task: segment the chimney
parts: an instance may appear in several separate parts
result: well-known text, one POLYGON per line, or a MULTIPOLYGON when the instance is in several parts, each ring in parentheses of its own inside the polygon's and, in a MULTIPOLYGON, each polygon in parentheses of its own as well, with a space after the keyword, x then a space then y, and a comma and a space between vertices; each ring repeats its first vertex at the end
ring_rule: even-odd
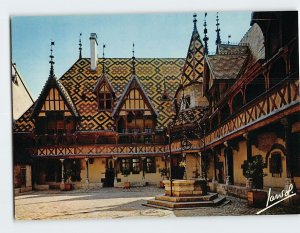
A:
POLYGON ((95 33, 91 33, 89 40, 90 39, 91 58, 91 70, 96 71, 97 69, 98 58, 97 49, 98 44, 97 41, 97 34, 95 33))

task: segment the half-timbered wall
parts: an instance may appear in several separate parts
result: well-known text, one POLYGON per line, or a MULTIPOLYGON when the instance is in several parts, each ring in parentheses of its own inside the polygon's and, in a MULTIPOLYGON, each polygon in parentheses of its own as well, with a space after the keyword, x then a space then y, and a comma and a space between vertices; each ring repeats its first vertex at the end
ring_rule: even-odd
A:
POLYGON ((45 116, 47 111, 60 111, 64 112, 64 116, 71 116, 71 113, 68 108, 59 92, 57 88, 51 88, 47 97, 46 98, 39 114, 39 116, 45 116))

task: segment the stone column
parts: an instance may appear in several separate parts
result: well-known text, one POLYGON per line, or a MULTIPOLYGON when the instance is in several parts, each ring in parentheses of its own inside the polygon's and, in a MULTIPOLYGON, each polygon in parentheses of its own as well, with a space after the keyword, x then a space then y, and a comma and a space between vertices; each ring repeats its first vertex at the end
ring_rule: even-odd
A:
POLYGON ((202 163, 202 153, 200 152, 198 152, 199 158, 199 170, 200 178, 203 178, 202 163))
POLYGON ((86 166, 86 181, 85 179, 86 183, 86 188, 88 191, 89 187, 89 181, 88 166, 89 158, 85 158, 86 166))
POLYGON ((117 187, 117 157, 113 157, 114 163, 114 174, 115 172, 114 179, 114 187, 117 187))
POLYGON ((228 165, 227 150, 228 146, 229 148, 228 141, 225 141, 224 144, 226 148, 224 149, 225 165, 225 184, 228 185, 230 184, 230 178, 228 174, 228 165))
POLYGON ((64 174, 64 159, 60 159, 61 165, 61 180, 60 189, 63 190, 65 189, 64 174))
POLYGON ((212 148, 213 161, 214 169, 214 176, 212 181, 215 182, 217 181, 217 175, 216 170, 217 164, 215 163, 217 163, 216 159, 217 161, 216 157, 216 153, 214 149, 212 148))
POLYGON ((247 160, 248 162, 252 160, 252 143, 251 138, 249 134, 250 133, 244 133, 243 136, 244 137, 246 141, 247 151, 247 160))
POLYGON ((292 162, 290 145, 291 143, 291 124, 289 119, 287 118, 283 118, 282 120, 281 118, 281 123, 284 127, 285 140, 286 154, 286 173, 285 185, 285 189, 289 189, 289 186, 292 184, 294 187, 295 188, 293 177, 292 162))
POLYGON ((145 161, 146 157, 142 157, 142 185, 145 186, 146 185, 145 178, 145 163, 146 159, 145 161))

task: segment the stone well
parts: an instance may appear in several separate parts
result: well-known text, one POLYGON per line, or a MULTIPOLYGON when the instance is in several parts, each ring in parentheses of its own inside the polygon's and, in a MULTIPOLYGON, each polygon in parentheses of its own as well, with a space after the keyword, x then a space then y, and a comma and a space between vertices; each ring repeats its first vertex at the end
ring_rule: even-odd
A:
MULTIPOLYGON (((196 196, 203 195, 207 195, 207 182, 203 179, 188 179, 186 180, 176 180, 172 181, 172 191, 172 195, 176 197, 196 196)), ((166 181, 163 181, 165 188, 165 195, 170 197, 171 193, 171 188, 170 184, 171 182, 168 180, 164 180, 166 181)))

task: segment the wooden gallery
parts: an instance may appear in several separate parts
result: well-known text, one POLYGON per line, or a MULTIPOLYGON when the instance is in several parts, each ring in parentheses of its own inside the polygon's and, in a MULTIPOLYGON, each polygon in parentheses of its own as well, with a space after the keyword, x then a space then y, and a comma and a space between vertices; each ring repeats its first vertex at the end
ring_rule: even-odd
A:
MULTIPOLYGON (((131 186, 159 185, 161 180, 169 178, 171 173, 173 179, 189 179, 202 177, 208 180, 210 187, 221 193, 244 196, 251 180, 256 188, 271 188, 280 190, 292 183, 299 193, 300 187, 300 122, 298 49, 298 12, 253 12, 249 29, 238 44, 221 43, 219 19, 217 15, 216 51, 213 56, 208 53, 206 19, 204 23, 203 40, 198 33, 196 16, 194 16, 192 33, 186 58, 135 58, 134 53, 132 58, 97 58, 97 35, 91 32, 90 39, 91 58, 83 58, 81 54, 81 38, 79 45, 79 58, 58 80, 55 76, 52 49, 50 59, 50 74, 39 96, 13 124, 14 182, 15 192, 34 189, 65 189, 70 182, 74 189, 86 188, 90 189, 104 187, 122 187, 129 182, 131 186)), ((20 85, 14 72, 12 86, 20 85)))

